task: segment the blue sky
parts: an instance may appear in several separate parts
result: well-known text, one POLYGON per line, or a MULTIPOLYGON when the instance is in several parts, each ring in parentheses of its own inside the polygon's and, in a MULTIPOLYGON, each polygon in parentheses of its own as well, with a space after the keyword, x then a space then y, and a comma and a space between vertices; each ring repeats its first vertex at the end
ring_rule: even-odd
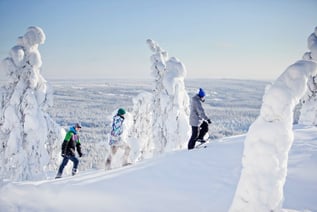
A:
POLYGON ((43 62, 42 75, 47 78, 150 78, 150 60, 151 52, 147 46, 145 40, 150 38, 156 41, 172 56, 179 58, 186 66, 188 73, 188 78, 226 78, 259 79, 275 79, 290 65, 300 59, 307 49, 307 38, 317 25, 317 0, 210 0, 206 1, 188 0, 163 0, 159 1, 147 0, 66 0, 0 0, 0 58, 4 59, 15 44, 17 37, 24 34, 28 26, 40 26, 46 34, 46 42, 39 47, 43 62))

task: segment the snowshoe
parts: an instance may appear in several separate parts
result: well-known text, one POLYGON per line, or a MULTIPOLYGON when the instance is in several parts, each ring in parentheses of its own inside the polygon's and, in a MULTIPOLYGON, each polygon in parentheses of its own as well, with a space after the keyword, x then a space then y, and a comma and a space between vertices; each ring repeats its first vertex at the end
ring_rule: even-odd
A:
POLYGON ((58 173, 55 178, 56 179, 62 178, 62 174, 58 173))
POLYGON ((197 142, 199 142, 201 144, 208 142, 207 141, 203 139, 197 139, 196 143, 197 142))
POLYGON ((72 176, 73 176, 77 173, 77 169, 72 169, 72 176))
POLYGON ((209 141, 208 139, 207 141, 202 139, 197 139, 199 140, 195 141, 199 143, 196 145, 195 144, 195 148, 207 148, 207 143, 208 145, 209 141))

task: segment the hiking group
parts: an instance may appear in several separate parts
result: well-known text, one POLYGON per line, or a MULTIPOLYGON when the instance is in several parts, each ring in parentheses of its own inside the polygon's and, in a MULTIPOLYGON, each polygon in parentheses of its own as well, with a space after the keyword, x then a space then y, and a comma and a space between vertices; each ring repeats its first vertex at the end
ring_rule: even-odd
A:
MULTIPOLYGON (((202 103, 204 103, 206 95, 204 90, 200 88, 197 94, 194 95, 191 99, 191 104, 189 122, 191 126, 191 136, 188 142, 188 150, 194 149, 197 142, 204 143, 207 141, 204 138, 208 131, 211 121, 206 114, 202 103)), ((118 149, 122 149, 124 152, 122 166, 130 164, 128 158, 131 148, 122 137, 123 129, 123 125, 125 118, 126 111, 122 108, 119 108, 117 112, 113 117, 111 128, 109 143, 110 147, 110 152, 106 160, 106 169, 111 169, 111 165, 113 157, 117 153, 118 149)), ((63 171, 69 160, 73 161, 72 175, 76 175, 78 168, 79 160, 76 156, 76 150, 79 157, 82 157, 81 145, 78 133, 82 127, 78 123, 71 127, 67 133, 62 144, 61 155, 63 158, 61 165, 60 164, 56 178, 62 178, 63 171)))

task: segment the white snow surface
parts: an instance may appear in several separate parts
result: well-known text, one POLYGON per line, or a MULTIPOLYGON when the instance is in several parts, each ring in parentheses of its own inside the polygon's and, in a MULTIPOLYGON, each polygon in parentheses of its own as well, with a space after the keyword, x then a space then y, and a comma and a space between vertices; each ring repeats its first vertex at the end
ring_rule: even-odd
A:
MULTIPOLYGON (((76 176, 63 178, 58 180, 52 179, 41 181, 9 182, 4 182, 0 189, 0 211, 122 211, 139 212, 151 211, 155 212, 164 211, 207 211, 224 212, 229 210, 241 171, 241 160, 243 152, 243 143, 246 135, 218 139, 208 144, 208 148, 195 149, 191 151, 183 150, 165 153, 158 157, 142 161, 133 165, 110 171, 96 170, 81 172, 76 176)), ((317 211, 317 205, 315 197, 317 190, 317 128, 295 125, 294 130, 295 140, 289 154, 288 173, 284 190, 284 196, 283 211, 301 211, 305 212, 312 211, 317 211)))

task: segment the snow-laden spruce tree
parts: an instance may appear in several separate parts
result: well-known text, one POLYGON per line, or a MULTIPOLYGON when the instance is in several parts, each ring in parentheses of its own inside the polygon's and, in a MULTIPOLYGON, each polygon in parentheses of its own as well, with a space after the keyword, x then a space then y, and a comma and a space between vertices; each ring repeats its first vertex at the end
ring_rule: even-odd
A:
MULTIPOLYGON (((308 87, 307 91, 305 95, 302 99, 301 101, 302 105, 300 112, 299 122, 300 124, 311 125, 316 125, 317 127, 317 75, 316 75, 309 77, 308 83, 308 87)), ((307 60, 311 60, 317 62, 317 27, 316 27, 314 32, 308 37, 308 48, 310 51, 305 53, 303 57, 303 59, 307 60)))
POLYGON ((189 98, 185 89, 184 80, 186 73, 186 69, 183 63, 174 57, 169 58, 168 53, 159 46, 155 41, 148 39, 147 42, 153 53, 151 57, 152 67, 152 75, 154 76, 153 105, 153 117, 154 143, 158 152, 169 151, 184 148, 188 141, 188 134, 190 130, 188 119, 189 111, 189 98))
POLYGON ((249 212, 253 211, 262 212, 273 212, 281 211, 283 200, 283 189, 287 173, 288 154, 294 139, 292 128, 293 120, 293 111, 296 105, 306 92, 308 79, 317 74, 317 62, 305 60, 301 60, 288 67, 284 73, 266 90, 261 108, 260 115, 250 127, 244 145, 244 149, 242 161, 243 168, 235 195, 230 210, 232 212, 249 212))
POLYGON ((39 179, 43 179, 47 170, 56 170, 60 149, 60 144, 63 138, 64 131, 52 120, 45 110, 52 105, 52 90, 40 73, 40 69, 42 64, 41 56, 38 50, 38 45, 44 43, 45 39, 45 35, 42 29, 38 27, 29 27, 24 35, 18 38, 17 45, 12 48, 8 57, 1 62, 1 71, 6 72, 7 82, 1 89, 0 116, 0 138, 1 142, 0 151, 1 156, 0 175, 0 179, 22 180, 39 179))
POLYGON ((143 92, 133 100, 134 104, 132 113, 133 121, 129 136, 131 138, 135 138, 138 140, 140 151, 140 159, 150 157, 154 155, 169 151, 185 148, 189 138, 190 128, 188 118, 189 120, 189 98, 185 88, 184 81, 186 74, 186 69, 184 65, 181 61, 174 57, 169 58, 168 53, 159 46, 155 41, 148 39, 147 43, 154 54, 151 56, 152 68, 152 75, 154 78, 153 84, 154 84, 152 93, 143 92))
MULTIPOLYGON (((152 93, 148 92, 143 92, 133 99, 132 119, 130 121, 129 144, 136 140, 138 145, 137 146, 137 152, 132 160, 132 161, 139 160, 152 157, 156 147, 154 142, 153 115, 153 107, 154 109, 153 101, 153 97, 152 93)), ((135 147, 132 148, 135 149, 135 147)))

